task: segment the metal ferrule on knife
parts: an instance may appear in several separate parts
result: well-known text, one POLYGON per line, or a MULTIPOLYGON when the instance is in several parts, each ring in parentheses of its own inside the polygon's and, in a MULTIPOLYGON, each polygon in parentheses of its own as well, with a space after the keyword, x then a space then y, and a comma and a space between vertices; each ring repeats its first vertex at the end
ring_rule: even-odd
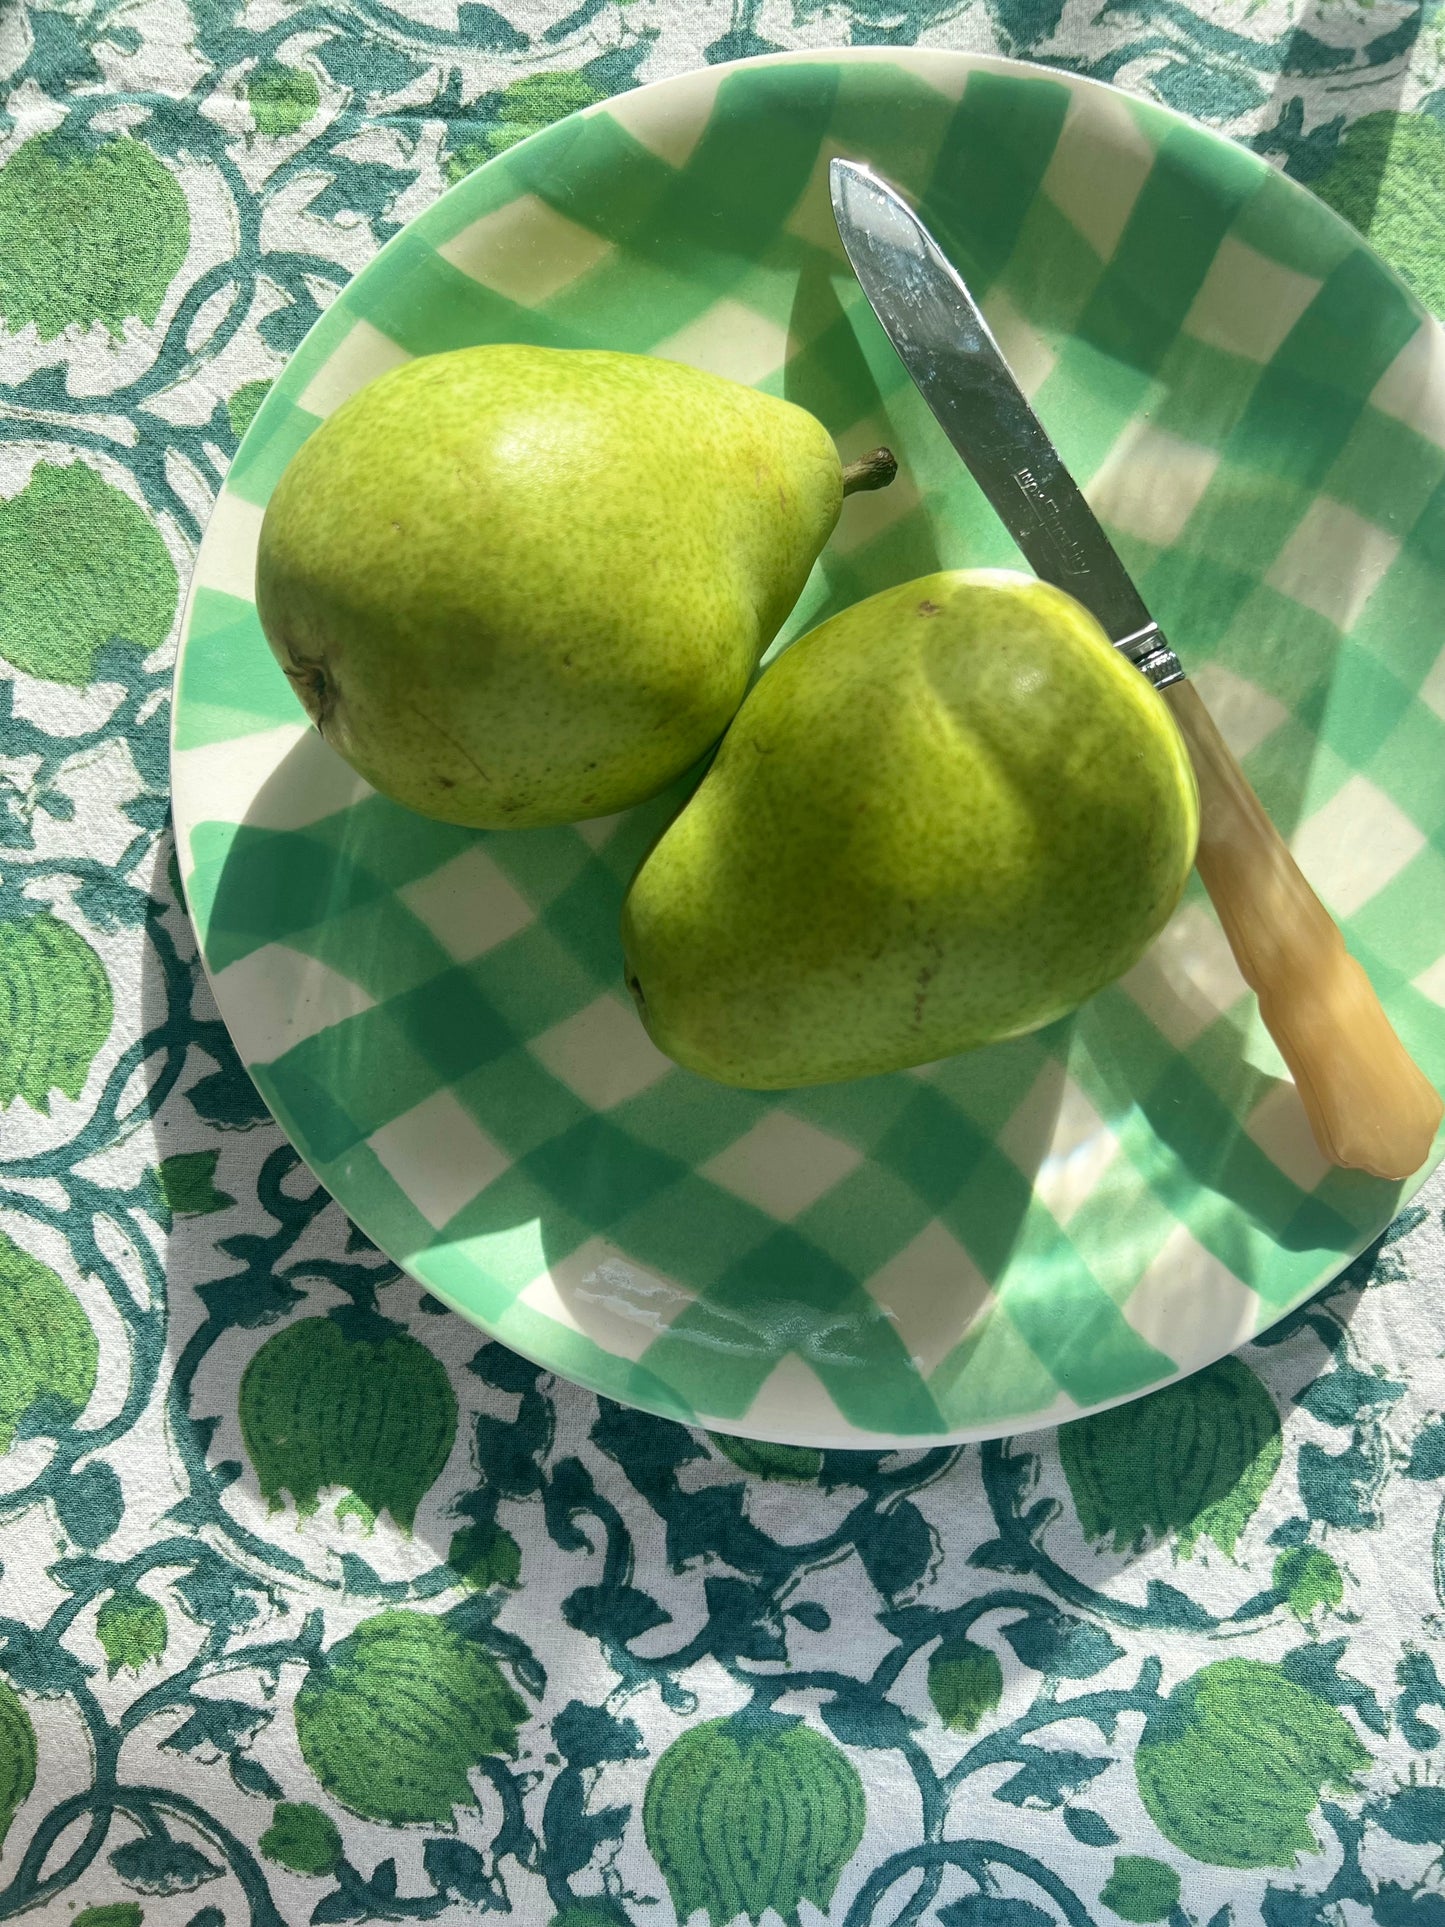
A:
POLYGON ((1115 646, 1128 657, 1156 689, 1162 689, 1184 679, 1185 672, 1178 658, 1157 625, 1153 622, 1135 634, 1115 639, 1115 646))

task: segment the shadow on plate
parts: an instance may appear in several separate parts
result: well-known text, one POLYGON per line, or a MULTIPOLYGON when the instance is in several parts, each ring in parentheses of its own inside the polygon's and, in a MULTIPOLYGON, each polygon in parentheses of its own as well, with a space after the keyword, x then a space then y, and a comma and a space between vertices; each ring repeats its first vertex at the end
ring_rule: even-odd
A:
MULTIPOLYGON (((1186 1223, 1236 1276, 1254 1281, 1279 1254, 1317 1253, 1320 1272, 1385 1222, 1394 1194, 1313 1162, 1296 1097, 1260 1039, 1205 903, 1190 901, 1153 956, 1070 1024, 935 1070, 774 1097, 726 1091, 671 1068, 651 1050, 624 997, 615 923, 629 876, 679 796, 605 825, 491 837, 426 823, 357 788, 340 795, 330 754, 310 736, 284 757, 212 853, 208 954, 243 1054, 292 1137, 383 1247, 399 1255, 451 1251, 450 1293, 527 1350, 530 1332, 579 1327, 635 1374, 604 1390, 684 1389, 696 1408, 787 1428, 788 1408, 759 1415, 759 1386, 795 1403, 802 1390, 772 1378, 779 1358, 799 1353, 855 1424, 906 1432, 923 1375, 964 1371, 992 1281, 1047 1297, 1052 1267, 1078 1264, 1072 1208, 1089 1206, 1118 1297, 1129 1290, 1092 1175, 1120 1145, 1117 1196, 1144 1196, 1158 1228, 1186 1223), (367 1203, 390 1187, 412 1200, 402 1247, 367 1203)), ((861 68, 850 113, 888 136, 853 150, 904 182, 924 182, 923 211, 982 298, 1062 452, 1086 483, 1141 587, 1236 742, 1251 738, 1251 774, 1282 831, 1299 821, 1335 679, 1344 617, 1361 564, 1362 517, 1292 552, 1356 405, 1398 350, 1388 302, 1348 337, 1321 321, 1300 275, 1244 276, 1211 325, 1253 331, 1258 355, 1196 352, 1189 316, 1241 207, 1268 177, 1245 157, 1181 131, 1142 174, 1132 109, 1093 94, 1080 118, 1138 191, 1097 259, 1015 202, 1036 176, 1040 124, 1059 134, 1070 92, 1036 74, 991 77, 966 113, 925 87, 904 115, 871 116, 861 68), (1139 236, 1159 220, 1190 243, 1166 275, 1139 236)), ((783 231, 754 205, 743 166, 693 167, 687 196, 665 196, 622 248, 689 268, 704 247, 712 294, 763 273, 792 297, 783 392, 818 413, 848 456, 887 439, 903 465, 893 489, 851 502, 786 632, 791 636, 863 596, 939 566, 1018 564, 1016 552, 893 356, 843 261, 826 205, 826 142, 844 125, 821 95, 785 158, 799 190, 783 231)), ((785 116, 802 69, 778 69, 743 115, 707 135, 737 157, 785 116)))
MULTIPOLYGON (((962 1339, 987 1287, 1006 1267, 1053 1131, 1047 1091, 1018 1121, 1005 1159, 987 1127, 911 1073, 777 1096, 725 1089, 672 1067, 647 1041, 624 993, 616 920, 635 865, 681 800, 677 793, 602 826, 490 835, 426 822, 356 787, 353 807, 337 811, 332 753, 308 733, 263 782, 215 872, 206 943, 220 998, 267 1099, 309 1163, 343 1190, 347 1210, 392 1255, 409 1258, 369 1209, 365 1167, 378 1158, 465 1268, 498 1269, 478 1282, 476 1309, 494 1319, 518 1296, 540 1317, 565 1315, 606 1350, 657 1366, 695 1409, 745 1412, 783 1355, 796 1351, 860 1425, 890 1431, 868 1379, 909 1385, 921 1431, 933 1430, 913 1353, 923 1343, 931 1365, 962 1339), (468 879, 509 922, 509 935, 464 936, 468 879), (970 1229, 966 1196, 981 1163, 998 1167, 985 1228, 970 1229), (432 944, 433 979, 397 992, 395 959, 432 944), (248 981, 274 1006, 279 989, 290 1005, 249 1022, 240 997, 248 981), (973 1247, 976 1278, 950 1296, 947 1262, 973 1247), (444 870, 450 880, 446 913, 423 891, 444 870), (448 958, 419 920, 423 909, 454 946, 448 958), (283 953, 287 984, 264 976, 283 953), (296 1042, 277 1052, 289 1023, 296 1042)), ((1039 1054, 990 1053, 990 1114, 1014 1118, 1037 1083, 1039 1054)), ((427 1282, 460 1300, 442 1266, 427 1282)), ((502 1333, 527 1350, 527 1330, 515 1322, 502 1333)))
MULTIPOLYGON (((1251 1276, 1258 1236, 1306 1250, 1384 1223, 1391 1200, 1344 1175, 1298 1191, 1238 1120, 1292 1090, 1250 1062, 1248 1031, 1215 1021, 1211 1036, 1235 1110, 1196 1071, 1185 1074, 1134 996, 1113 990, 1050 1030, 927 1070, 779 1095, 730 1091, 671 1067, 647 1042, 623 993, 616 921, 631 872, 682 799, 678 792, 604 825, 491 835, 428 822, 373 796, 308 732, 276 764, 214 868, 206 950, 242 1055, 290 1137, 368 1235, 525 1351, 545 1351, 545 1320, 582 1331, 620 1365, 606 1390, 681 1416, 703 1410, 785 1436, 805 1390, 778 1361, 801 1360, 855 1427, 925 1436, 939 1426, 923 1377, 963 1373, 980 1340, 992 1280, 1036 1298, 1066 1284, 1081 1262, 1065 1231, 1040 1239, 1035 1188, 1057 1212, 1060 1183, 1089 1197, 1090 1151, 1079 1137, 1075 1082, 1084 1053, 1103 1129, 1151 1142, 1156 1187, 1201 1187, 1240 1275, 1251 1276), (384 1177, 412 1199, 407 1237, 375 1199, 384 1177), (415 979, 397 989, 400 956, 415 979)), ((1198 981, 1170 995, 1208 999, 1198 981)))

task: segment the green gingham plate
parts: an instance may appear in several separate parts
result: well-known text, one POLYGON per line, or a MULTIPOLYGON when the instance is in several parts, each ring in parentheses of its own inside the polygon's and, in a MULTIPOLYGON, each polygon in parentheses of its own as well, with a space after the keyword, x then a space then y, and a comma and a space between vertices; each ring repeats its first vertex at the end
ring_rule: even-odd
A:
POLYGON ((637 1026, 621 983, 616 913, 662 806, 571 829, 483 835, 428 822, 377 798, 310 732, 259 631, 250 596, 261 509, 291 453, 347 393, 403 358, 490 340, 615 347, 676 357, 787 396, 819 414, 848 456, 886 439, 903 463, 893 489, 849 502, 788 631, 889 584, 938 567, 1018 560, 909 383, 843 263, 826 199, 830 156, 866 158, 911 195, 982 297, 1002 343, 1259 789, 1428 1073, 1445 1080, 1445 341, 1373 253, 1305 192, 1223 138, 1092 82, 958 53, 869 50, 741 62, 643 88, 556 125, 469 176, 396 237, 315 325, 248 432, 202 543, 185 624, 174 723, 175 818, 189 899, 214 990, 244 1062, 303 1157, 365 1231, 441 1299, 519 1351, 610 1396, 686 1421, 780 1441, 863 1447, 1007 1434, 1131 1397, 1215 1359, 1298 1304, 1388 1223, 1401 1191, 1320 1164, 1296 1098, 1197 885, 1156 949, 1126 980, 1047 1032, 912 1073, 778 1097, 724 1091, 669 1065, 637 1026))

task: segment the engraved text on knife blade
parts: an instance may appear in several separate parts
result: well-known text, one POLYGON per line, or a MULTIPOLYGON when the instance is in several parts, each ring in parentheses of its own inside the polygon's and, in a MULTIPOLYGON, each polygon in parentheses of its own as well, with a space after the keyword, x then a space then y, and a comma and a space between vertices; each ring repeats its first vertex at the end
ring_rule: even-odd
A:
POLYGON ((1013 478, 1018 488, 1033 505, 1035 512, 1043 518, 1041 529, 1052 541, 1063 569, 1071 576, 1088 577, 1089 561, 1082 547, 1066 527, 1058 503, 1029 467, 1014 470, 1013 478))

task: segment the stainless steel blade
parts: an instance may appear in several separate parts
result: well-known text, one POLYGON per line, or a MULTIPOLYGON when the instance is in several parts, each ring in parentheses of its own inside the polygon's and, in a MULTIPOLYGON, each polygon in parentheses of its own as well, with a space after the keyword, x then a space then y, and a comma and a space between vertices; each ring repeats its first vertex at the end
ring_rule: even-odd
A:
POLYGON ((859 163, 834 158, 829 169, 833 208, 843 246, 870 304, 923 397, 1037 575, 1072 595, 1092 612, 1112 639, 1159 688, 1182 678, 1183 671, 1091 509, 1022 392, 973 296, 921 221, 895 190, 859 163))

